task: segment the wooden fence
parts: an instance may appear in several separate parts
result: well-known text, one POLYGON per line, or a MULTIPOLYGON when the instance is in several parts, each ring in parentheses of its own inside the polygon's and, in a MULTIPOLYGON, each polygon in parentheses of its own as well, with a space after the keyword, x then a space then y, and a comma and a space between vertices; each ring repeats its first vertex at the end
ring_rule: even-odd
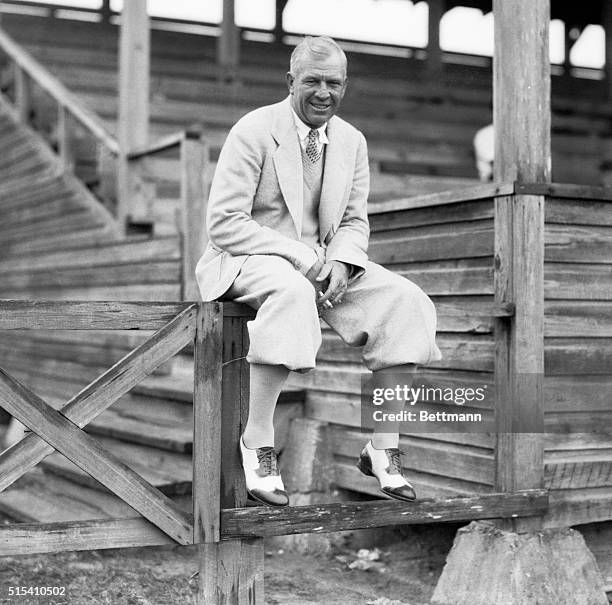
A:
POLYGON ((141 514, 127 518, 40 524, 17 524, 0 526, 0 555, 9 555, 169 544, 200 545, 199 603, 263 603, 263 539, 267 536, 301 533, 317 533, 400 524, 443 522, 491 518, 511 518, 542 515, 549 503, 545 489, 426 501, 410 504, 390 500, 291 507, 284 508, 248 507, 237 443, 248 412, 248 365, 245 359, 248 343, 246 321, 254 315, 251 309, 231 303, 183 303, 0 301, 0 329, 157 330, 153 335, 57 410, 0 368, 0 404, 33 431, 21 441, 0 454, 0 490, 4 490, 53 451, 60 452, 141 514), (186 512, 115 457, 83 430, 94 418, 156 368, 193 341, 195 350, 194 364, 193 513, 186 512))

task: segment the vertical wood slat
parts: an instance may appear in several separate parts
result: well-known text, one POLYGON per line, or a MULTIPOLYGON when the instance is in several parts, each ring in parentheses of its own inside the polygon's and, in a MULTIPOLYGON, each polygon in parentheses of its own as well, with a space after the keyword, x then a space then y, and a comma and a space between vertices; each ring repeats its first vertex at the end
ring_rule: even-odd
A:
POLYGON ((17 111, 17 116, 21 123, 28 124, 30 115, 32 102, 31 91, 32 83, 27 73, 15 62, 13 65, 14 72, 15 92, 15 103, 17 111))
POLYGON ((121 153, 119 168, 118 198, 119 202, 117 217, 121 224, 130 215, 140 218, 147 210, 139 207, 142 200, 134 189, 131 171, 138 167, 140 163, 134 164, 129 163, 126 156, 132 149, 145 147, 148 141, 150 74, 150 27, 146 0, 131 0, 124 3, 121 16, 119 59, 119 119, 118 130, 121 153))
MULTIPOLYGON (((248 413, 249 389, 249 365, 244 359, 248 349, 248 335, 245 317, 224 317, 223 342, 223 374, 221 450, 222 454, 221 483, 221 508, 245 507, 247 497, 239 451, 239 441, 248 413)), ((263 573, 264 547, 262 538, 231 540, 215 544, 200 545, 200 582, 197 605, 264 605, 263 573)))
MULTIPOLYGON (((544 197, 537 195, 512 195, 495 198, 495 304, 515 303, 515 316, 512 320, 496 319, 496 414, 498 429, 495 457, 495 489, 502 492, 541 487, 544 481, 543 433, 534 432, 543 425, 542 381, 544 369, 543 307, 544 211, 544 197)), ((520 0, 494 0, 495 43, 494 70, 495 181, 546 182, 550 180, 550 67, 548 53, 550 8, 548 0, 525 3, 520 0)), ((517 531, 538 527, 540 518, 516 520, 505 526, 517 531)))
POLYGON ((70 124, 70 114, 65 106, 58 104, 58 127, 57 131, 58 145, 58 150, 62 167, 65 172, 73 172, 75 165, 72 131, 70 124))
POLYGON ((198 261, 204 250, 206 239, 205 220, 207 192, 204 182, 205 166, 207 155, 207 147, 201 139, 199 133, 186 131, 182 140, 180 150, 181 174, 181 222, 183 257, 181 288, 183 300, 196 300, 200 297, 195 277, 195 269, 198 261))
POLYGON ((194 348, 194 396, 193 485, 194 543, 203 543, 218 542, 220 538, 221 428, 223 318, 221 304, 215 303, 200 303, 198 310, 194 348))

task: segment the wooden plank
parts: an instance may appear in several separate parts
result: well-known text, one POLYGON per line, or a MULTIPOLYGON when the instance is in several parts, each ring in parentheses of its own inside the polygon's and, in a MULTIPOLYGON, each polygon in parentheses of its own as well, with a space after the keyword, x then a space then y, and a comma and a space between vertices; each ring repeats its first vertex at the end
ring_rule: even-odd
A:
MULTIPOLYGON (((155 448, 116 441, 115 439, 101 439, 97 440, 110 451, 115 454, 130 468, 162 493, 168 496, 181 495, 191 493, 192 480, 190 458, 186 455, 182 455, 164 451, 155 448), (165 468, 158 467, 163 464, 165 468), (131 458, 136 455, 137 459, 131 458), (144 458, 145 454, 149 459, 144 458)), ((103 486, 78 467, 59 454, 55 453, 47 457, 41 464, 44 471, 54 477, 64 477, 72 483, 88 487, 100 491, 107 491, 103 486)), ((8 490, 4 493, 9 493, 14 490, 8 490)), ((90 516, 86 518, 96 518, 90 516)))
POLYGON ((221 436, 222 372, 223 331, 223 317, 222 308, 219 303, 202 303, 198 308, 194 349, 193 440, 193 497, 194 533, 193 540, 196 544, 218 542, 220 538, 221 436))
POLYGON ((89 488, 60 477, 34 472, 25 477, 15 487, 0 493, 0 511, 18 522, 29 523, 35 522, 42 523, 80 521, 91 519, 122 517, 133 517, 134 511, 131 507, 111 493, 89 488))
POLYGON ((591 301, 600 300, 608 301, 612 300, 612 273, 608 264, 568 263, 558 263, 546 262, 544 270, 545 299, 550 300, 560 299, 569 300, 587 300, 591 301))
POLYGON ((73 423, 49 406, 41 399, 0 369, 0 392, 3 396, 3 406, 15 417, 42 437, 52 446, 92 476, 182 545, 192 543, 192 528, 190 520, 166 497, 130 469, 115 456, 109 453, 73 423))
POLYGON ((612 337, 612 301, 557 301, 545 300, 545 337, 612 337))
POLYGON ((187 311, 192 308, 193 303, 124 302, 78 301, 0 300, 0 329, 4 330, 9 329, 96 330, 142 329, 149 330, 162 328, 180 313, 187 311))
POLYGON ((580 226, 575 225, 567 226, 548 224, 545 228, 545 261, 549 262, 594 263, 603 263, 612 264, 612 227, 580 226))
POLYGON ((151 523, 141 517, 136 518, 40 524, 13 524, 0 527, 0 555, 5 556, 40 554, 84 550, 168 545, 176 543, 151 523))
POLYGON ((403 210, 380 212, 376 211, 381 202, 374 205, 370 204, 369 219, 371 233, 427 225, 453 222, 482 220, 493 219, 494 209, 493 197, 481 200, 457 202, 453 204, 425 206, 403 210))
POLYGON ((13 271, 38 270, 77 265, 83 267, 90 267, 123 263, 136 260, 143 262, 180 259, 179 239, 175 237, 167 237, 135 241, 103 242, 88 246, 74 247, 67 250, 60 249, 37 254, 4 260, 0 260, 0 274, 13 271))
POLYGON ((15 272, 3 275, 3 282, 7 289, 28 291, 35 288, 48 289, 55 288, 59 289, 79 286, 86 287, 112 287, 133 284, 136 275, 140 284, 147 284, 154 288, 156 283, 166 283, 179 282, 182 274, 181 261, 173 261, 125 263, 127 264, 94 267, 59 267, 52 270, 20 272, 15 272))
POLYGON ((325 505, 296 506, 284 508, 257 507, 222 511, 222 535, 259 536, 287 535, 298 533, 322 533, 405 524, 424 524, 438 522, 465 521, 477 519, 511 518, 540 515, 548 509, 548 496, 546 490, 537 489, 508 493, 498 493, 411 503, 409 507, 399 501, 382 501, 338 503, 325 505))
MULTIPOLYGON (((238 445, 248 413, 249 391, 249 370, 245 358, 248 347, 248 332, 243 318, 229 318, 224 314, 223 357, 224 366, 222 385, 221 454, 221 507, 226 508, 246 505, 247 497, 238 445)), ((200 568, 200 580, 198 597, 202 603, 220 604, 227 601, 242 605, 251 602, 254 595, 263 594, 263 538, 236 539, 216 544, 203 544, 199 546, 200 568)), ((222 521, 221 532, 224 526, 222 521)))
MULTIPOLYGON (((82 391, 68 401, 61 411, 64 416, 78 427, 83 427, 146 376, 157 365, 171 357, 183 348, 187 341, 193 338, 195 309, 189 307, 136 350, 130 353, 82 391)), ((0 492, 4 489, 54 450, 35 434, 30 434, 13 446, 0 454, 0 492)))
POLYGON ((60 300, 97 301, 118 302, 128 300, 143 302, 176 302, 180 297, 180 284, 176 283, 165 284, 161 283, 152 288, 150 284, 122 285, 124 286, 77 287, 61 289, 51 288, 31 289, 27 291, 19 290, 4 291, 3 295, 8 298, 38 300, 50 299, 60 300))
POLYGON ((577 196, 568 198, 561 198, 547 197, 545 209, 545 220, 546 226, 553 224, 576 225, 612 226, 612 216, 609 211, 610 207, 610 201, 606 199, 601 200, 584 199, 577 196))
POLYGON ((182 269, 182 299, 196 299, 199 295, 199 290, 195 278, 196 265, 204 251, 207 241, 205 226, 207 193, 203 177, 206 169, 207 147, 196 133, 186 133, 181 143, 181 200, 180 205, 182 224, 182 240, 183 244, 182 255, 183 262, 182 269))
POLYGON ((493 225, 488 221, 477 221, 471 224, 454 224, 444 225, 444 229, 431 227, 410 229, 403 232, 393 232, 389 235, 373 234, 369 247, 369 257, 380 264, 403 263, 436 259, 453 259, 493 256, 493 225))
POLYGON ((491 199, 499 195, 508 195, 514 192, 514 185, 510 182, 505 183, 485 184, 480 184, 458 190, 457 189, 418 196, 390 201, 378 204, 368 209, 369 216, 370 215, 427 207, 458 203, 471 202, 478 200, 491 199))

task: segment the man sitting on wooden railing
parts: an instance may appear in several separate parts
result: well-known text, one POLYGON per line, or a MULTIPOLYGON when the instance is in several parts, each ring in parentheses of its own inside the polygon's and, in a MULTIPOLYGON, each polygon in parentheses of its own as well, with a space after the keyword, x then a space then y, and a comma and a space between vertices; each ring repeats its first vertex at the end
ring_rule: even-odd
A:
MULTIPOLYGON (((195 271, 203 301, 226 297, 258 309, 255 320, 249 322, 250 412, 240 444, 247 489, 252 498, 275 507, 289 503, 277 466, 272 419, 276 402, 290 370, 307 371, 315 367, 316 354, 322 342, 319 315, 350 345, 363 347, 364 364, 374 372, 413 372, 416 364, 425 364, 442 358, 435 341, 436 315, 433 303, 416 284, 367 260, 369 229, 367 211, 369 172, 365 137, 348 123, 335 116, 347 87, 346 56, 331 37, 306 38, 294 49, 287 78, 290 98, 247 114, 233 127, 222 149, 211 188, 207 216, 209 244, 195 271)), ((402 476, 397 433, 377 430, 362 452, 358 464, 361 471, 378 479, 382 492, 397 499, 411 501, 417 497, 411 484, 402 476)))

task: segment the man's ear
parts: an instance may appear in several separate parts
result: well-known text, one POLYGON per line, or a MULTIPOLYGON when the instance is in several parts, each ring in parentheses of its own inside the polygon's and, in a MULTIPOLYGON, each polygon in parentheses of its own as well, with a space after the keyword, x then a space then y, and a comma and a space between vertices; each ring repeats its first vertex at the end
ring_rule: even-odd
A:
POLYGON ((293 95, 293 90, 294 78, 293 74, 291 72, 287 72, 286 75, 286 81, 288 89, 291 95, 292 93, 293 95))

